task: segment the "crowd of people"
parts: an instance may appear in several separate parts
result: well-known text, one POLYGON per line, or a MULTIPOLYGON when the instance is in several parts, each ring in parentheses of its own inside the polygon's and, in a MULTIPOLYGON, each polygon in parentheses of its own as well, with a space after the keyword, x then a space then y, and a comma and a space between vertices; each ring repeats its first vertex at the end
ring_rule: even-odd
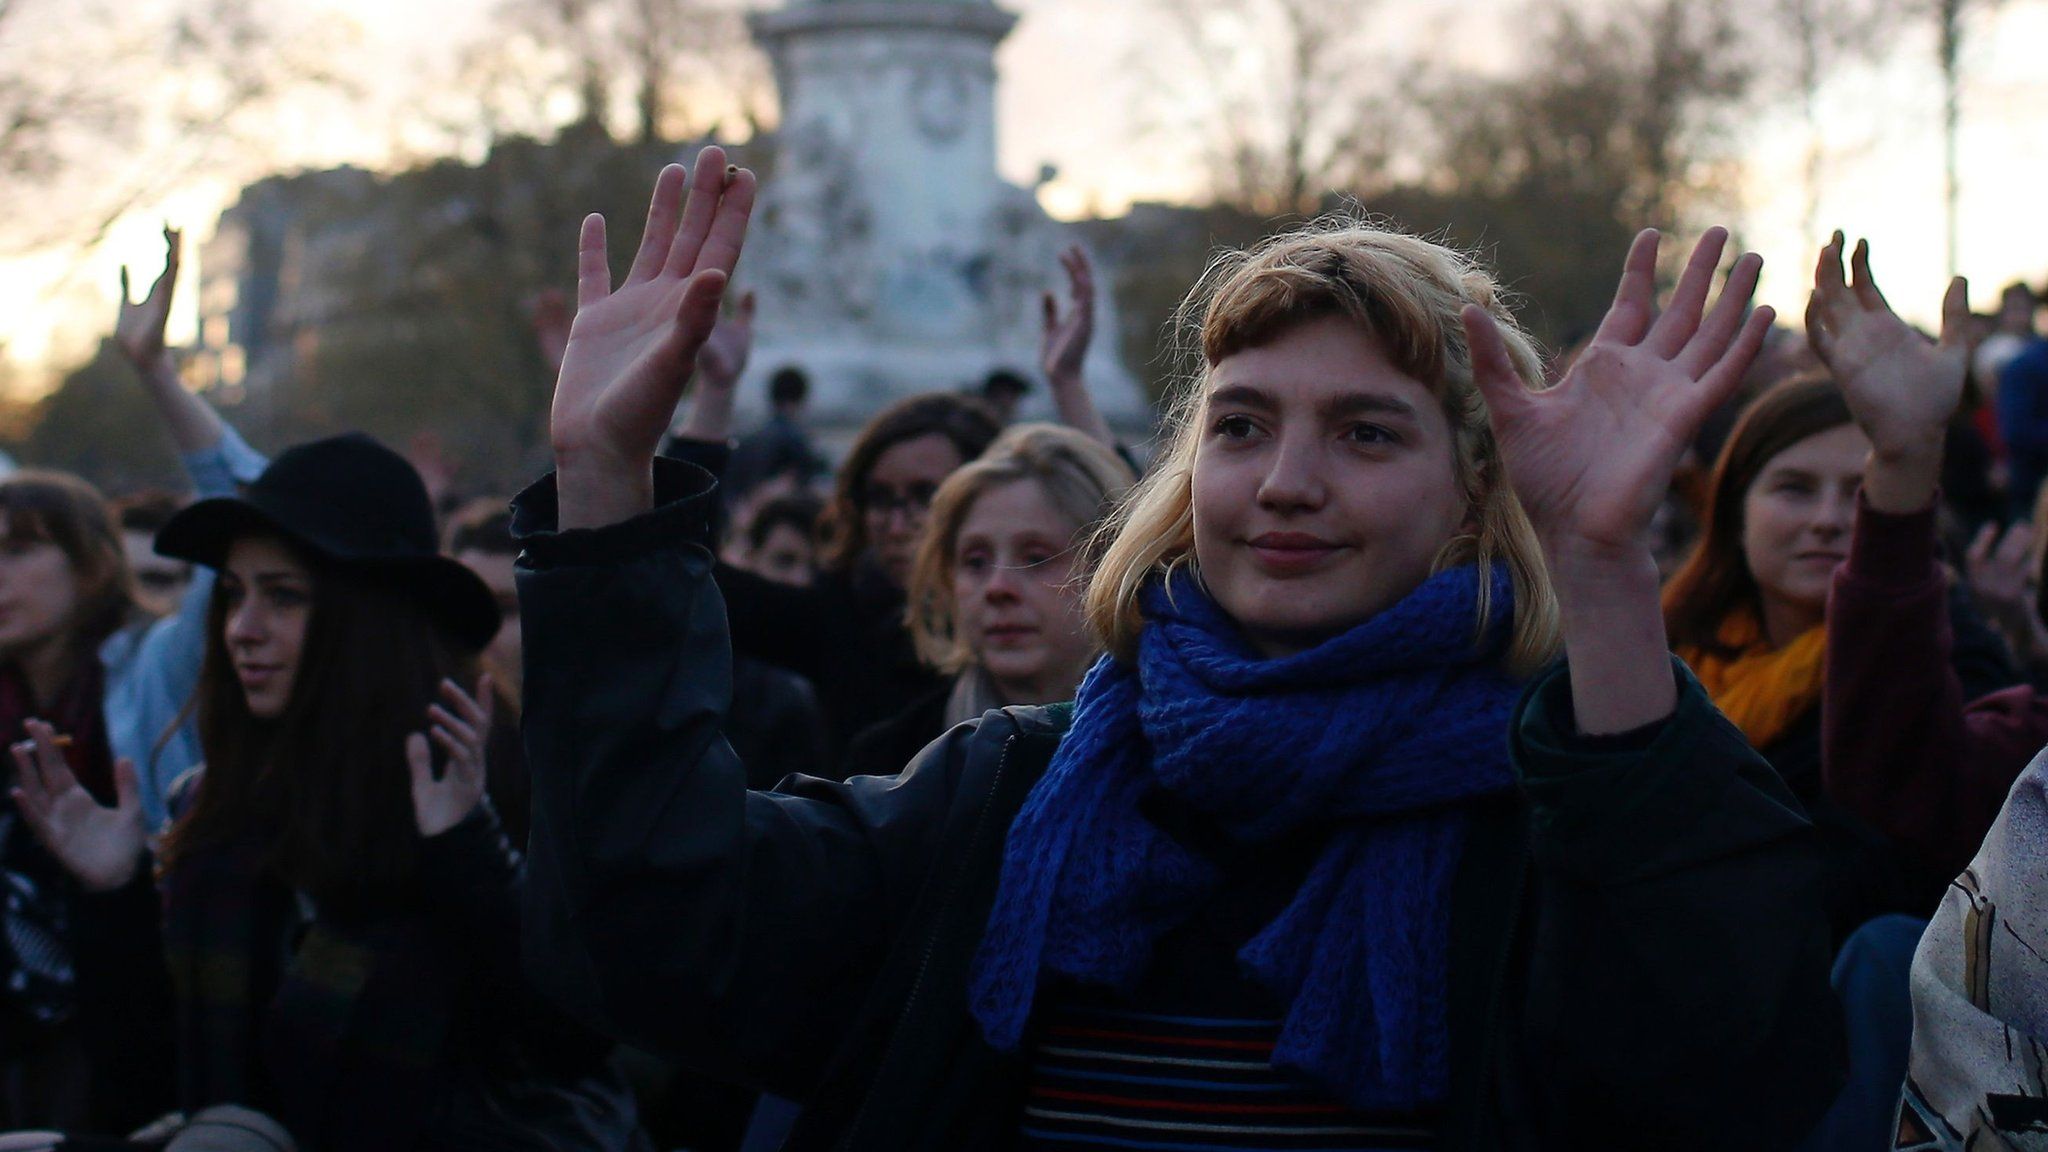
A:
POLYGON ((1063 255, 1067 298, 1046 297, 1042 375, 1057 421, 1017 422, 1022 377, 904 398, 873 415, 834 462, 812 440, 800 371, 767 380, 768 421, 735 437, 757 302, 729 296, 757 187, 716 148, 660 174, 632 267, 614 284, 601 217, 584 223, 575 298, 536 310, 537 339, 556 369, 551 472, 520 494, 437 501, 406 457, 359 433, 258 453, 177 377, 164 337, 180 249, 139 304, 124 297, 114 336, 184 460, 191 492, 106 498, 78 476, 24 470, 0 480, 0 732, 11 745, 0 857, 0 1149, 1020 1149, 1939 1149, 2048 1147, 2048 607, 2040 580, 2048 531, 2048 348, 2023 285, 1987 320, 1950 283, 1935 336, 1909 327, 1877 288, 1866 243, 1821 248, 1801 333, 1753 301, 1762 260, 1709 229, 1660 301, 1658 235, 1637 237, 1600 330, 1546 359, 1483 266, 1436 243, 1358 220, 1326 220, 1220 256, 1190 292, 1175 330, 1189 363, 1145 460, 1095 410, 1084 374, 1098 288, 1084 252, 1063 255))

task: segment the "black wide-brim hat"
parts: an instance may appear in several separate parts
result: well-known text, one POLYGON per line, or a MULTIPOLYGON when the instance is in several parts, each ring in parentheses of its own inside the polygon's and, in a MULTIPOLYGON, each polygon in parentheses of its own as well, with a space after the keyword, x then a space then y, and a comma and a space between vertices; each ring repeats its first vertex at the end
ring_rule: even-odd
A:
POLYGON ((499 606, 488 586, 467 567, 440 554, 431 500, 417 471, 401 455, 366 434, 351 433, 292 447, 276 458, 241 496, 204 499, 180 511, 156 534, 156 553, 221 570, 233 540, 253 534, 281 536, 320 560, 350 569, 397 589, 423 604, 466 648, 482 650, 502 624, 499 606))

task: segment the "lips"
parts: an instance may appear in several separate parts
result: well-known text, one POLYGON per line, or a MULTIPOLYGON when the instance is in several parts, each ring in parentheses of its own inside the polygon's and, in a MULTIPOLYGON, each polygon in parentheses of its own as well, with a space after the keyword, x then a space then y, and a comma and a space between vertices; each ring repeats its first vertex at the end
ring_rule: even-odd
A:
POLYGON ((990 626, 982 630, 985 642, 999 644, 1013 644, 1037 635, 1038 629, 1032 626, 1011 624, 990 626))
POLYGON ((1260 567, 1275 575, 1291 575, 1313 571, 1321 567, 1342 550, 1341 545, 1307 533, 1293 532, 1269 532, 1252 538, 1247 542, 1253 556, 1260 567))

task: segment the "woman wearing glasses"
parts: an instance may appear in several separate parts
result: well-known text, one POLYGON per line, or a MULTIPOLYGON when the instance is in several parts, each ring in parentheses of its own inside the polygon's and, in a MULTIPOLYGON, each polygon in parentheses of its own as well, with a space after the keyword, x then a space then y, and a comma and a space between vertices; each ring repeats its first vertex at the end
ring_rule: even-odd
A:
POLYGON ((921 657, 951 680, 902 712, 862 732, 849 749, 841 776, 894 774, 948 728, 995 708, 1069 700, 1099 650, 1087 630, 1082 602, 1093 559, 1090 537, 1136 476, 1102 440, 1074 429, 1048 424, 1024 424, 1010 428, 976 461, 958 470, 938 489, 909 580, 910 626, 921 657))

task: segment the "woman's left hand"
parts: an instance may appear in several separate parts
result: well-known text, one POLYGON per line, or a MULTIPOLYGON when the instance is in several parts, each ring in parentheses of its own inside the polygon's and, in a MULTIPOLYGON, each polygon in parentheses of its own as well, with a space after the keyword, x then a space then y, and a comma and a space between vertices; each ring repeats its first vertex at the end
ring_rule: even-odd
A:
POLYGON ((473 812, 485 795, 486 775, 485 751, 492 724, 492 684, 488 673, 479 678, 475 698, 464 692, 453 680, 444 680, 441 690, 444 703, 428 707, 429 732, 410 735, 406 746, 417 825, 422 837, 433 837, 456 826, 473 812), (441 776, 435 777, 429 741, 447 756, 441 776))
POLYGON ((1473 304, 1463 309, 1476 382, 1486 401, 1508 475, 1554 566, 1578 558, 1631 560, 1648 555, 1647 532, 1681 458, 1708 413, 1734 393, 1775 318, 1770 307, 1745 314, 1763 261, 1753 253, 1738 258, 1711 312, 1704 307, 1728 234, 1717 227, 1702 237, 1664 310, 1657 312, 1654 287, 1659 238, 1655 230, 1640 233, 1631 247, 1613 304, 1592 342, 1556 387, 1535 392, 1516 373, 1492 316, 1473 304))

